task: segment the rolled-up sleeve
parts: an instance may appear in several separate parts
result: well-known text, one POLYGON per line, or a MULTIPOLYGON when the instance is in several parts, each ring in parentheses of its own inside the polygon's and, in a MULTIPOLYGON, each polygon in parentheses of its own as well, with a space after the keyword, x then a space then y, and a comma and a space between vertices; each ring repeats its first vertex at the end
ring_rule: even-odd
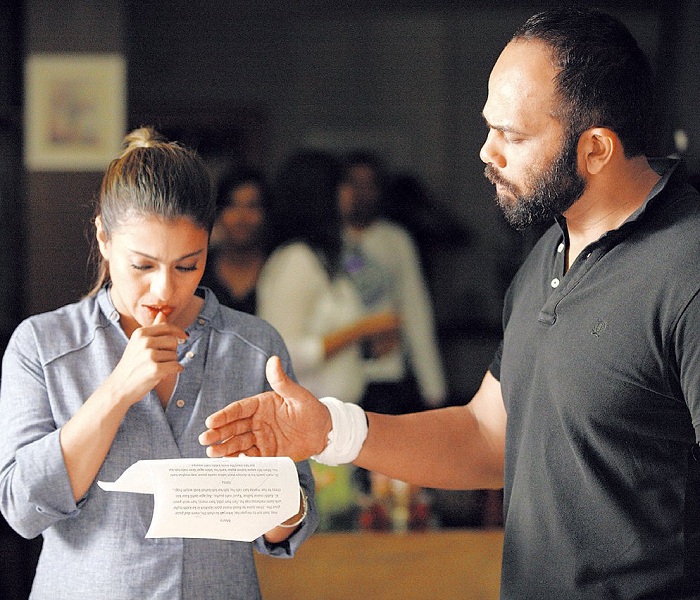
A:
POLYGON ((257 284, 258 316, 272 324, 281 334, 294 361, 295 370, 301 378, 309 372, 319 368, 325 360, 322 331, 313 329, 311 324, 315 308, 322 290, 329 285, 327 276, 320 266, 318 260, 309 248, 301 244, 294 244, 274 253, 267 261, 257 284))
POLYGON ((57 521, 72 517, 79 512, 79 507, 74 500, 59 441, 60 431, 57 427, 51 410, 41 363, 31 328, 24 323, 14 333, 3 358, 2 379, 0 389, 0 508, 2 514, 13 529, 25 538, 32 538, 57 521))
POLYGON ((280 543, 270 545, 262 536, 254 542, 255 549, 260 553, 282 558, 291 558, 302 543, 314 533, 319 523, 319 517, 315 499, 315 486, 314 479, 307 461, 296 463, 300 484, 307 496, 307 515, 299 528, 287 539, 280 543))

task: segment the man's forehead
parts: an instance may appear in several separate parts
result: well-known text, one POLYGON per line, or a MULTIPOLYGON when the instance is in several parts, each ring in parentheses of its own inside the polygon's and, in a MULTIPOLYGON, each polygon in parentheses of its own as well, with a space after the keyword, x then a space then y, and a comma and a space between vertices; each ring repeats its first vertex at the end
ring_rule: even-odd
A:
POLYGON ((545 43, 538 40, 531 40, 517 39, 508 43, 499 56, 491 72, 489 82, 501 81, 506 84, 536 86, 553 89, 557 70, 552 60, 552 51, 545 43))
POLYGON ((534 40, 516 40, 509 43, 504 49, 493 67, 488 83, 488 97, 483 113, 487 122, 494 122, 506 114, 537 112, 552 115, 555 111, 555 82, 556 70, 552 62, 550 49, 542 42, 534 40))

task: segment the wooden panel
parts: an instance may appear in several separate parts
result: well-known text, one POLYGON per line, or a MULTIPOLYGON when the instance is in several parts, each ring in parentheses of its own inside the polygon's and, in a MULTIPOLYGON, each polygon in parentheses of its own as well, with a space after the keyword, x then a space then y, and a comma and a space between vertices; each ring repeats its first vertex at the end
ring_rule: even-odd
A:
POLYGON ((502 529, 489 530, 448 530, 420 533, 324 533, 315 535, 305 543, 293 559, 287 560, 261 556, 255 557, 265 600, 300 598, 307 600, 344 599, 389 600, 393 599, 430 600, 437 598, 456 598, 474 600, 498 599, 503 538, 502 529))
POLYGON ((102 174, 90 172, 30 172, 27 177, 29 203, 28 207, 27 252, 27 313, 32 314, 54 309, 65 304, 79 300, 91 287, 92 272, 87 263, 94 232, 93 218, 94 210, 93 202, 99 190, 102 174))

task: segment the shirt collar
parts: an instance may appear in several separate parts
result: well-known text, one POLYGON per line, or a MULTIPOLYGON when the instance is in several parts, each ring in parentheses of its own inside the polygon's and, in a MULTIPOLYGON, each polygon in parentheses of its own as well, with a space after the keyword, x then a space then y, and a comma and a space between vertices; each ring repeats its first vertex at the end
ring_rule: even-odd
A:
MULTIPOLYGON (((660 158, 649 158, 649 164, 654 171, 662 177, 659 180, 653 187, 640 207, 628 217, 620 227, 624 227, 629 223, 637 221, 647 210, 650 204, 654 204, 660 193, 667 185, 673 174, 677 169, 681 161, 679 159, 671 157, 662 157, 660 158)), ((567 234, 566 218, 562 215, 556 215, 556 221, 566 238, 567 234)), ((606 237, 606 233, 601 237, 606 237)))

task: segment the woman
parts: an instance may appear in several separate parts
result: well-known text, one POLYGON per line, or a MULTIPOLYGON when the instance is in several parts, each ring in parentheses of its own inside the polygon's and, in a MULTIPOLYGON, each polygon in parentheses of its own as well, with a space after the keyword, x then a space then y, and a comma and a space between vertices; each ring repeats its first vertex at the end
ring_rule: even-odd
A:
POLYGON ((344 272, 342 227, 337 196, 341 192, 341 166, 332 155, 322 151, 301 150, 288 158, 277 175, 273 197, 270 231, 275 235, 276 247, 261 272, 258 284, 258 315, 272 324, 282 335, 289 348, 300 382, 318 396, 340 396, 349 401, 359 401, 365 388, 365 379, 360 352, 362 341, 395 337, 399 322, 393 314, 383 313, 366 316, 358 291, 344 272))
MULTIPOLYGON (((258 315, 272 324, 282 335, 287 344, 300 382, 319 397, 334 396, 358 403, 365 389, 366 382, 361 353, 362 343, 392 347, 398 330, 399 320, 392 314, 384 312, 367 316, 358 290, 344 271, 343 238, 338 196, 348 192, 341 180, 341 167, 335 157, 323 151, 301 150, 288 157, 276 176, 270 214, 270 231, 274 236, 275 249, 269 257, 260 275, 257 291, 258 315)), ((321 530, 344 529, 354 526, 356 505, 351 479, 353 468, 346 465, 330 468, 312 462, 313 473, 316 479, 321 530)))
POLYGON ((218 217, 215 224, 207 267, 201 284, 210 288, 222 304, 255 315, 257 306, 255 290, 258 277, 266 258, 265 216, 268 202, 267 186, 263 174, 255 169, 246 168, 232 170, 223 177, 219 185, 217 196, 218 217))
POLYGON ((268 356, 280 352, 290 362, 279 335, 259 319, 221 307, 213 293, 198 286, 205 265, 208 241, 215 213, 207 171, 198 155, 144 128, 127 135, 124 152, 111 163, 103 179, 95 223, 99 262, 99 278, 88 296, 76 304, 27 319, 15 330, 4 357, 0 407, 0 503, 3 515, 18 533, 28 538, 42 534, 44 539, 31 598, 187 599, 192 598, 258 598, 260 594, 251 548, 274 555, 289 556, 316 527, 312 478, 306 462, 298 465, 303 494, 308 497, 308 515, 301 497, 299 513, 251 544, 201 539, 145 539, 152 514, 152 495, 106 492, 96 487, 96 480, 113 481, 129 466, 140 459, 205 457, 197 438, 207 414, 235 398, 267 388, 263 367, 268 356))

